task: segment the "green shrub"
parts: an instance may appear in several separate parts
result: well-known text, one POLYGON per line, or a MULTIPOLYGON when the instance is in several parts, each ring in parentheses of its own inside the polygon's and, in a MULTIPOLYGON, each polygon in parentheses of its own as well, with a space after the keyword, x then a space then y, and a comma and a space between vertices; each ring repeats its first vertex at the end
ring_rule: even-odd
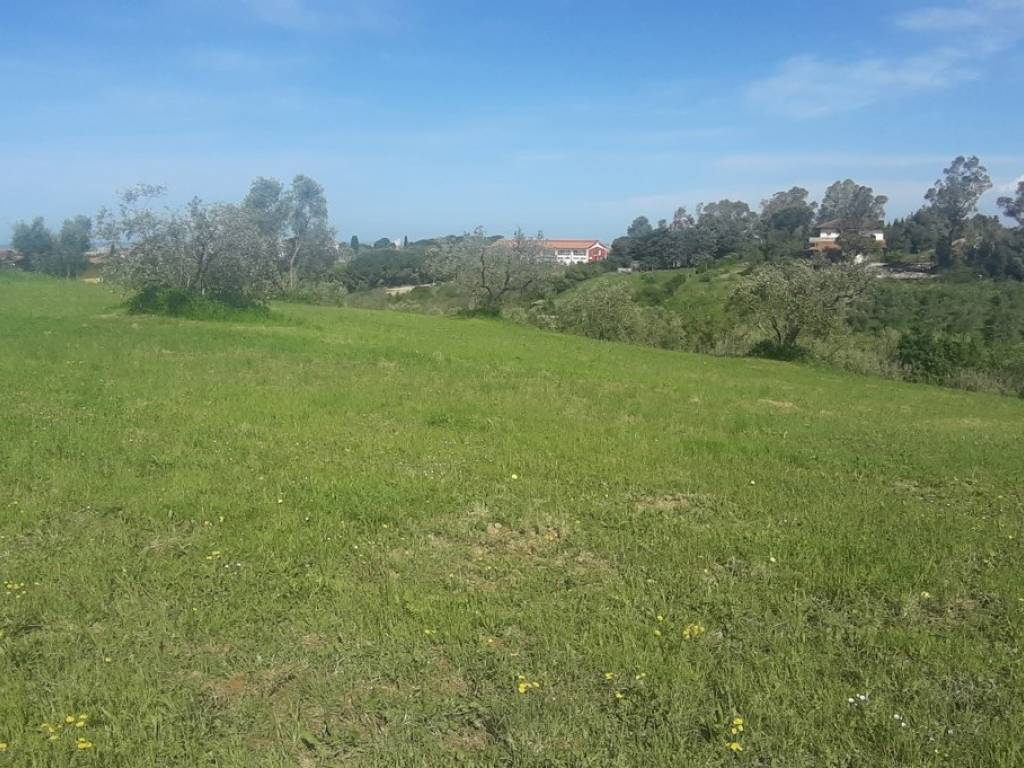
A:
POLYGON ((898 360, 907 372, 907 378, 913 381, 924 381, 936 383, 945 383, 964 370, 981 368, 983 359, 982 350, 977 341, 970 336, 939 334, 918 330, 902 335, 897 346, 896 352, 898 360))
POLYGON ((686 281, 686 273, 678 272, 665 281, 659 283, 653 273, 644 274, 641 278, 641 285, 633 295, 633 299, 639 304, 652 307, 661 306, 673 297, 677 291, 686 281))
POLYGON ((781 344, 769 339, 762 339, 753 345, 749 351, 750 356, 782 361, 793 362, 807 360, 811 356, 808 348, 795 344, 781 344))
POLYGON ((164 288, 150 286, 133 295, 127 302, 128 311, 133 314, 153 314, 206 320, 250 318, 263 318, 269 316, 269 309, 265 305, 255 302, 241 299, 213 298, 179 288, 164 288))

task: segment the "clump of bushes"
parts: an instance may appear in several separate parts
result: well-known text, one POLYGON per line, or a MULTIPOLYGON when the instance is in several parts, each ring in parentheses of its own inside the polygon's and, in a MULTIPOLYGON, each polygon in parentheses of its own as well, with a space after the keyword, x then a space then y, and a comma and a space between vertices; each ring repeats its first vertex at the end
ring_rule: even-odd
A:
POLYGON ((642 306, 634 301, 632 289, 626 283, 599 283, 583 289, 559 301, 543 300, 535 302, 529 309, 515 308, 506 309, 502 314, 507 318, 545 328, 601 340, 622 342, 671 349, 686 349, 690 348, 683 319, 678 315, 663 308, 642 306))
POLYGON ((981 347, 973 337, 961 335, 951 335, 928 332, 919 329, 903 335, 898 343, 896 352, 899 361, 906 371, 907 379, 914 381, 921 381, 942 384, 947 382, 956 374, 967 369, 977 369, 982 366, 983 356, 981 347))
POLYGON ((685 283, 687 278, 685 273, 679 271, 667 280, 659 282, 654 273, 646 273, 641 278, 641 287, 635 292, 634 297, 637 302, 645 306, 661 306, 673 297, 678 289, 685 283))
POLYGON ((772 339, 763 339, 753 344, 749 352, 749 356, 780 361, 789 362, 805 361, 812 356, 811 349, 795 344, 782 344, 772 339))
POLYGON ((270 315, 269 308, 264 304, 240 297, 225 296, 216 298, 202 295, 188 289, 147 286, 132 296, 126 304, 130 314, 156 314, 206 320, 250 318, 264 318, 270 315))

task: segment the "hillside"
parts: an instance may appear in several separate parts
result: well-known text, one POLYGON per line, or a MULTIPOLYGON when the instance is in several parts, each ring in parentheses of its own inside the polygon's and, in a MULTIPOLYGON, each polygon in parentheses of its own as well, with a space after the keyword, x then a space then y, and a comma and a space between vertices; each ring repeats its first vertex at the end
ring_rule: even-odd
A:
POLYGON ((1018 735, 1024 596, 1019 574, 1022 551, 1024 401, 764 361, 709 357, 594 341, 495 321, 281 304, 265 322, 202 322, 127 315, 101 286, 0 273, 0 601, 0 766, 312 766, 355 765, 675 766, 679 765, 1008 766, 1024 763, 1024 740, 1018 735))
MULTIPOLYGON (((931 279, 896 279, 884 276, 869 280, 867 290, 844 312, 829 335, 801 334, 797 358, 851 372, 1024 397, 1024 283, 1012 280, 988 280, 962 272, 931 279)), ((734 305, 733 294, 758 273, 756 264, 726 262, 707 268, 604 275, 568 287, 534 314, 536 324, 549 324, 584 335, 630 340, 674 349, 737 356, 757 354, 757 343, 772 339, 770 327, 742 317, 734 305), (589 328, 578 322, 581 306, 590 307, 605 321, 589 328), (622 308, 622 293, 633 307, 632 315, 622 308), (618 331, 618 335, 606 333, 609 326, 618 331), (639 322, 640 332, 629 332, 639 322)))

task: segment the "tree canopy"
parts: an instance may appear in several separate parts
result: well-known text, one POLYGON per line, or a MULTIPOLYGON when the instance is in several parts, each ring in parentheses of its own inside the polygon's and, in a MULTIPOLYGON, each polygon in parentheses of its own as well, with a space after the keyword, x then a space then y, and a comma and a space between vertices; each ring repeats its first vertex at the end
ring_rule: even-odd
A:
POLYGON ((488 237, 481 227, 472 232, 460 237, 451 237, 440 239, 431 251, 431 268, 433 272, 460 284, 471 296, 475 306, 486 311, 495 311, 511 298, 521 298, 539 286, 543 278, 553 270, 553 264, 543 256, 543 236, 539 233, 534 237, 527 236, 520 228, 509 241, 488 237))
POLYGON ((862 267, 844 265, 840 266, 817 267, 805 262, 790 262, 785 264, 764 266, 745 281, 732 295, 732 305, 740 315, 770 334, 775 351, 784 354, 794 349, 803 335, 824 339, 841 326, 846 310, 867 292, 870 278, 862 267))
POLYGON ((884 218, 888 198, 883 195, 876 195, 871 187, 859 184, 851 179, 837 181, 828 187, 818 210, 817 223, 836 222, 841 229, 869 229, 879 226, 884 218))
POLYGON ((123 194, 118 214, 102 212, 100 232, 112 246, 112 257, 106 266, 107 277, 133 291, 172 290, 192 293, 233 303, 262 302, 271 295, 277 282, 277 254, 274 244, 264 235, 259 217, 254 210, 243 205, 207 204, 195 197, 181 210, 154 210, 146 204, 163 192, 158 187, 136 187, 123 194))
POLYGON ((966 157, 958 156, 935 183, 926 193, 925 198, 937 216, 944 220, 953 234, 959 234, 963 225, 975 211, 981 195, 992 186, 991 178, 977 156, 966 157))
POLYGON ((817 204, 809 201, 809 191, 800 187, 794 187, 788 190, 777 192, 770 198, 762 201, 761 205, 760 224, 766 232, 784 233, 791 236, 805 233, 807 229, 814 220, 817 204))
POLYGON ((21 253, 26 262, 24 266, 28 269, 38 269, 53 252, 55 247, 55 241, 52 233, 47 227, 43 217, 36 217, 31 223, 19 222, 14 225, 12 236, 12 245, 15 250, 21 253))

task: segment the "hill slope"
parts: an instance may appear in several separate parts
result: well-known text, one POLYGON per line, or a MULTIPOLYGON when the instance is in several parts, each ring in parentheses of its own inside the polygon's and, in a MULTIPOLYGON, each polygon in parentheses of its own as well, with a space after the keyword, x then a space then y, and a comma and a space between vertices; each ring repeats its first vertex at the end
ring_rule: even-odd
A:
POLYGON ((0 764, 137 766, 450 765, 682 765, 1013 765, 1024 761, 1016 726, 1024 596, 1019 578, 1024 500, 1020 471, 1024 402, 895 383, 763 361, 719 359, 602 343, 488 321, 285 305, 265 324, 206 323, 124 315, 100 287, 0 274, 0 578, 0 676, 0 764))

